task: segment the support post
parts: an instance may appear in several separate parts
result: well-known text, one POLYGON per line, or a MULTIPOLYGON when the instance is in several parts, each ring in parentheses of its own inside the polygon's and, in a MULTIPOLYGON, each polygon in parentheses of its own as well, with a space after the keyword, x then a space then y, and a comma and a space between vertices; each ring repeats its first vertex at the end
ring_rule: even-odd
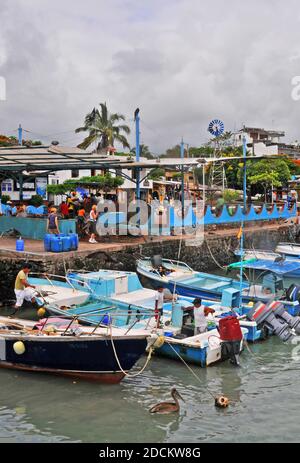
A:
POLYGON ((22 201, 23 201, 23 175, 21 174, 19 174, 19 200, 22 201))
POLYGON ((247 149, 246 142, 246 138, 244 135, 243 140, 243 164, 244 162, 243 169, 243 199, 244 209, 244 213, 246 213, 247 197, 247 187, 246 168, 246 157, 247 149))
POLYGON ((23 130, 21 124, 19 124, 18 133, 18 143, 21 147, 22 145, 22 138, 23 138, 22 134, 23 130))
MULTIPOLYGON (((184 234, 184 202, 185 204, 184 197, 184 167, 182 163, 181 170, 181 200, 182 218, 182 234, 184 234)), ((182 161, 184 158, 184 143, 182 138, 180 146, 180 155, 182 161)))
MULTIPOLYGON (((136 143, 136 162, 140 162, 140 123, 139 110, 138 108, 135 112, 135 121, 136 143)), ((135 170, 136 174, 136 196, 137 206, 136 210, 137 216, 137 226, 139 229, 140 225, 140 203, 139 205, 140 199, 140 168, 136 166, 135 170)))
MULTIPOLYGON (((243 270, 244 248, 244 221, 242 218, 240 233, 240 257, 241 255, 240 262, 240 306, 242 305, 242 301, 243 281, 243 270)), ((246 182, 246 151, 247 153, 246 144, 246 139, 244 135, 243 140, 243 174, 244 172, 243 179, 243 217, 246 212, 247 200, 246 202, 247 197, 246 190, 247 187, 246 182)))

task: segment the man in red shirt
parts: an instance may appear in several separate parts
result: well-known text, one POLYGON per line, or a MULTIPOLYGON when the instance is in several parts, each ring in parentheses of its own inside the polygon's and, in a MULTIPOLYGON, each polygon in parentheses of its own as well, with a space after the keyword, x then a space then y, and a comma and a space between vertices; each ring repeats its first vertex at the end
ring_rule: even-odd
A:
POLYGON ((60 208, 61 214, 65 217, 63 218, 68 218, 69 213, 69 209, 68 206, 65 201, 62 201, 61 206, 60 204, 60 208))

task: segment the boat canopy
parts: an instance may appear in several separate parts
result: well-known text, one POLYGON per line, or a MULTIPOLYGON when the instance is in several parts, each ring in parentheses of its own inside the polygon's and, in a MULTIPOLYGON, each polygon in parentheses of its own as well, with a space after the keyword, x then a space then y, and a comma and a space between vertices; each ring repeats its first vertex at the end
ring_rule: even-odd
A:
POLYGON ((249 259, 248 261, 238 262, 234 264, 235 268, 239 268, 242 264, 243 268, 258 270, 269 271, 281 275, 288 274, 300 270, 300 262, 292 261, 275 262, 267 259, 260 259, 252 260, 249 259))

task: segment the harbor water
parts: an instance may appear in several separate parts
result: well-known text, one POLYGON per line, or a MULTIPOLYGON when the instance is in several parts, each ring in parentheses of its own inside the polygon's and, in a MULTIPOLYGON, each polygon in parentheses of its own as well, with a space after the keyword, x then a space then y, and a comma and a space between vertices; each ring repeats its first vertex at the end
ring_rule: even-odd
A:
MULTIPOLYGON (((179 362, 154 357, 146 371, 138 377, 125 379, 121 384, 112 386, 90 383, 36 373, 28 373, 2 369, 0 373, 0 442, 96 442, 101 443, 120 442, 124 443, 179 442, 203 443, 208 442, 299 442, 300 398, 300 353, 295 345, 282 343, 279 339, 272 337, 266 341, 249 346, 251 352, 245 349, 241 357, 241 368, 235 367, 226 362, 204 369, 192 365, 198 380, 179 362), (186 401, 181 403, 180 413, 172 415, 151 415, 148 408, 163 400, 170 400, 170 390, 175 386, 186 401), (230 400, 229 409, 216 409, 212 395, 225 394, 230 400)), ((144 365, 144 356, 130 373, 134 373, 144 365)))
MULTIPOLYGON (((184 365, 164 359, 155 358, 148 369, 139 377, 125 380, 119 385, 109 386, 89 383, 45 375, 4 370, 0 370, 0 442, 96 442, 100 443, 119 442, 196 442, 299 442, 300 361, 292 360, 292 345, 284 345, 275 337, 266 342, 250 346, 252 354, 245 350, 241 358, 242 367, 237 368, 225 363, 205 369, 193 367, 199 378, 199 382, 188 371, 184 365), (177 388, 185 400, 178 415, 151 415, 148 410, 151 405, 170 398, 170 391, 173 386, 177 388), (216 409, 207 388, 214 393, 224 393, 231 401, 229 408, 224 410, 216 409)), ((143 358, 137 368, 144 362, 143 358)))

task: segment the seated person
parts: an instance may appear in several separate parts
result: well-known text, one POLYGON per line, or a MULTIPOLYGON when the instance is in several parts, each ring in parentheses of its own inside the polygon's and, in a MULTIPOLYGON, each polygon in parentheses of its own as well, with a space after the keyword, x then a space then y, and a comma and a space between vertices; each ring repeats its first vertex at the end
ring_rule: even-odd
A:
POLYGON ((159 266, 158 268, 158 272, 160 276, 166 276, 166 270, 163 266, 159 266))
POLYGON ((167 269, 161 265, 161 266, 158 267, 158 272, 160 275, 161 276, 167 276, 171 274, 171 273, 175 271, 176 270, 171 269, 167 269))

